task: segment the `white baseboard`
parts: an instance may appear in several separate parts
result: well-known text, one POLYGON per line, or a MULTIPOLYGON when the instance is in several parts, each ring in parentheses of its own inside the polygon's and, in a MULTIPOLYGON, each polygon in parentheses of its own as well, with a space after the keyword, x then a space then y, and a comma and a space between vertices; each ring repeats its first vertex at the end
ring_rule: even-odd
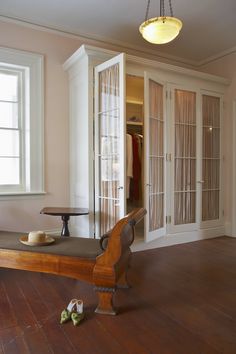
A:
POLYGON ((196 231, 179 233, 177 234, 168 234, 159 238, 156 240, 146 243, 142 240, 139 240, 133 242, 135 243, 131 246, 131 250, 134 252, 151 249, 156 248, 169 246, 201 240, 218 237, 225 235, 225 230, 224 226, 215 228, 207 229, 203 229, 196 231))
POLYGON ((230 222, 225 222, 225 235, 228 236, 232 236, 232 226, 230 222))

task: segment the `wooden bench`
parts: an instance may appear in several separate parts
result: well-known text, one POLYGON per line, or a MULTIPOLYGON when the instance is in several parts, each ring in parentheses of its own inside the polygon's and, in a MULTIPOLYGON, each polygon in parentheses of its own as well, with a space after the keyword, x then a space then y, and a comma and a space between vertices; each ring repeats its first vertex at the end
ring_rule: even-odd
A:
POLYGON ((26 246, 19 242, 19 238, 23 234, 0 231, 0 267, 55 274, 70 277, 88 282, 94 284, 94 288, 98 295, 98 305, 95 312, 105 314, 116 314, 113 304, 113 297, 117 288, 122 287, 128 287, 126 277, 131 254, 130 247, 134 239, 134 230, 136 223, 140 221, 146 213, 145 208, 140 208, 134 210, 125 217, 117 222, 113 229, 99 240, 95 239, 74 237, 65 238, 55 236, 55 242, 48 246, 34 247, 26 246))

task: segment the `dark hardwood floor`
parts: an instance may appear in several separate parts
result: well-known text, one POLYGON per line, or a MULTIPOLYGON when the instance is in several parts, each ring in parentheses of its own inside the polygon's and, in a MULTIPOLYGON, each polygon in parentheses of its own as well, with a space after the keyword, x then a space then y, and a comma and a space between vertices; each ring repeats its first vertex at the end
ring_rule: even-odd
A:
POLYGON ((129 278, 132 287, 128 290, 118 290, 114 301, 120 310, 120 314, 114 317, 95 314, 96 298, 92 286, 72 279, 50 275, 20 271, 0 269, 0 354, 24 354, 28 353, 39 354, 49 353, 108 354, 213 354, 221 353, 228 354, 236 354, 236 239, 222 237, 214 239, 135 253, 133 255, 129 278), (86 318, 77 328, 70 322, 63 325, 59 324, 60 313, 73 297, 84 299, 86 318))

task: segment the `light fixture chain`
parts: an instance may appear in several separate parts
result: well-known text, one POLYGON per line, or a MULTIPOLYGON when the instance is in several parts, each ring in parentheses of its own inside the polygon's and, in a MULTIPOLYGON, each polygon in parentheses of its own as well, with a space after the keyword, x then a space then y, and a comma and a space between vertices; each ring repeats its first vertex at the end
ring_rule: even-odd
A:
POLYGON ((161 17, 165 17, 165 9, 164 0, 160 0, 160 15, 161 17))
POLYGON ((169 0, 169 4, 170 12, 171 17, 173 17, 173 10, 171 0, 169 0))
POLYGON ((148 0, 147 6, 146 10, 145 21, 147 21, 149 12, 150 4, 150 0, 148 0))

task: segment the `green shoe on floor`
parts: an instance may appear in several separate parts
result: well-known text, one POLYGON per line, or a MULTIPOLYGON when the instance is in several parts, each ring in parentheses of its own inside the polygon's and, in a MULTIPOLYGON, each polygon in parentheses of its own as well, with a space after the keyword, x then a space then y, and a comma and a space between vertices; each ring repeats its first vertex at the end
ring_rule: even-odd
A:
POLYGON ((73 321, 74 326, 78 326, 83 319, 84 317, 84 313, 80 313, 74 312, 71 315, 72 323, 73 321))
POLYGON ((76 305, 78 301, 77 299, 72 299, 68 305, 66 309, 64 309, 61 313, 60 323, 62 324, 68 322, 71 318, 71 316, 72 312, 76 310, 76 305))
POLYGON ((64 309, 61 314, 61 316, 60 323, 62 324, 68 322, 71 318, 71 312, 66 309, 64 309))

